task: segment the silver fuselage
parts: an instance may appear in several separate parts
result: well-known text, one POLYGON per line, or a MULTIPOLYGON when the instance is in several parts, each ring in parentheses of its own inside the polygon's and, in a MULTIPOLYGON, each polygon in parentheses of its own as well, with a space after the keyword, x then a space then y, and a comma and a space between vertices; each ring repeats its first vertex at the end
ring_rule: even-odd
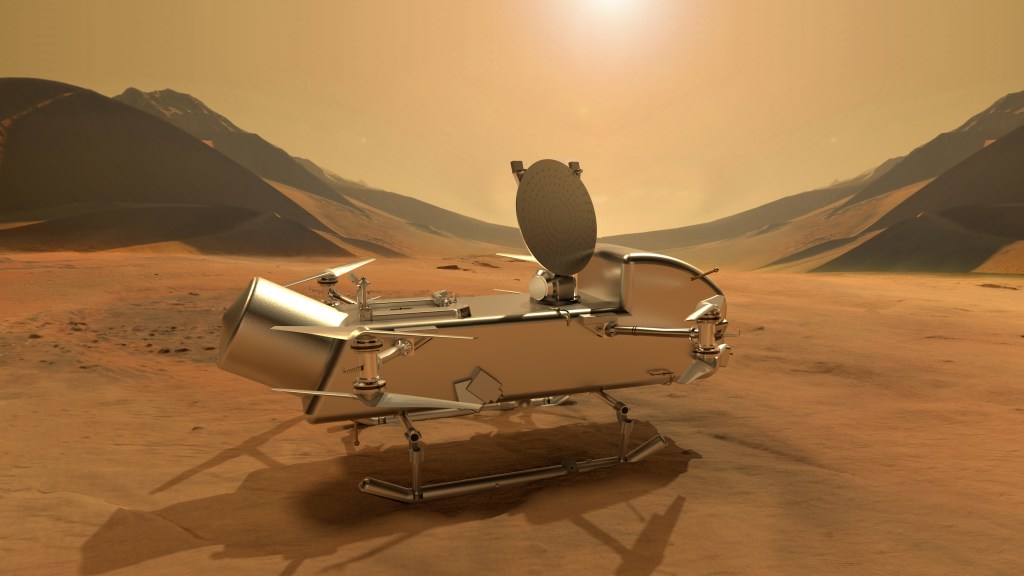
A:
MULTIPOLYGON (((694 324, 685 320, 702 300, 722 293, 718 286, 690 264, 665 256, 600 243, 589 263, 577 275, 578 302, 554 307, 531 299, 526 293, 460 298, 455 306, 439 306, 427 299, 374 300, 371 319, 361 319, 357 305, 329 306, 259 277, 225 314, 219 367, 275 388, 351 392, 362 358, 345 341, 270 329, 275 326, 361 327, 373 330, 414 330, 477 337, 473 340, 418 338, 413 354, 389 358, 381 368, 388 392, 461 401, 476 381, 485 382, 475 387, 481 402, 509 401, 674 382, 694 361, 694 344, 687 338, 606 336, 599 328, 608 325, 687 329, 694 324)), ((395 413, 394 409, 373 408, 352 397, 308 396, 301 399, 307 420, 314 423, 363 419, 395 413)), ((717 344, 724 341, 726 310, 723 301, 714 337, 717 344)))

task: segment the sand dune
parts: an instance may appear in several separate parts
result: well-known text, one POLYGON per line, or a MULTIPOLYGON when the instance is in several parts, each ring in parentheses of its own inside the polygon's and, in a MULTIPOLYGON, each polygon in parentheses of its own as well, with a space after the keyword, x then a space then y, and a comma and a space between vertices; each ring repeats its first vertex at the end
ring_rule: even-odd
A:
POLYGON ((1003 247, 983 263, 973 270, 973 272, 995 274, 1011 274, 1024 275, 1024 241, 1017 241, 1003 247))
POLYGON ((347 180, 325 170, 310 160, 295 158, 257 135, 243 130, 193 96, 168 89, 146 93, 131 88, 115 98, 172 124, 201 140, 210 142, 219 151, 262 178, 311 193, 346 208, 355 209, 352 199, 418 226, 429 226, 442 233, 476 242, 518 247, 523 245, 517 229, 485 222, 446 210, 408 196, 370 188, 347 180))
POLYGON ((1020 159, 1024 149, 1024 92, 1007 95, 951 132, 942 134, 904 157, 891 159, 869 173, 821 190, 795 195, 716 221, 682 228, 616 236, 604 240, 647 249, 658 250, 705 265, 747 270, 765 267, 787 271, 828 270, 885 271, 908 270, 924 272, 990 270, 1003 272, 1024 269, 1024 260, 1017 260, 1020 251, 1008 246, 1019 238, 1024 222, 1016 207, 1024 205, 1024 173, 1020 159), (923 220, 915 220, 922 213, 932 213, 923 220))
POLYGON ((1000 98, 987 109, 975 115, 955 130, 941 134, 908 154, 886 174, 867 186, 855 196, 847 201, 847 206, 863 201, 893 189, 924 180, 935 178, 985 147, 988 141, 999 139, 1024 124, 1024 117, 1019 111, 1024 108, 1024 92, 1017 92, 1000 98))
POLYGON ((792 220, 799 218, 852 195, 854 191, 846 187, 836 187, 802 193, 777 200, 747 211, 710 222, 673 229, 619 235, 602 238, 602 242, 636 247, 648 250, 658 250, 675 249, 731 239, 784 225, 792 220))
POLYGON ((815 269, 822 272, 833 271, 943 272, 970 272, 982 264, 1009 242, 1007 239, 975 231, 959 224, 942 214, 923 213, 916 218, 908 219, 890 227, 868 241, 815 269))
POLYGON ((210 142, 217 151, 225 155, 260 177, 284 183, 333 200, 342 205, 350 205, 346 199, 335 192, 305 169, 283 150, 271 144, 258 135, 243 130, 193 96, 168 89, 150 92, 143 92, 134 88, 129 88, 113 99, 150 114, 187 132, 197 139, 210 142))
MULTIPOLYGON (((71 205, 113 206, 121 203, 133 204, 224 205, 277 213, 306 225, 317 225, 311 217, 256 176, 187 134, 144 113, 87 90, 77 89, 68 95, 15 119, 7 126, 0 175, 0 211, 8 221, 19 215, 48 214, 55 208, 71 205)), ((21 80, 41 90, 51 88, 49 81, 21 80)))
POLYGON ((368 195, 358 205, 336 192, 285 153, 255 135, 243 131, 190 96, 171 92, 152 95, 130 92, 123 96, 149 113, 74 86, 42 80, 7 79, 0 83, 0 110, 5 111, 0 134, 0 220, 7 221, 0 233, 0 246, 8 250, 69 250, 90 251, 116 249, 165 253, 176 251, 260 255, 343 255, 404 256, 490 253, 522 245, 518 230, 479 222, 397 194, 359 189, 368 195), (216 138, 213 148, 173 125, 172 121, 201 136, 216 138), (278 177, 307 189, 264 181, 257 174, 278 177), (382 203, 395 210, 397 215, 373 206, 382 203))
POLYGON ((922 182, 872 199, 847 208, 840 208, 845 199, 840 199, 783 225, 747 234, 738 238, 675 250, 665 250, 666 253, 708 268, 717 266, 727 270, 749 270, 784 264, 788 271, 806 271, 842 253, 865 240, 861 235, 870 224, 926 184, 922 182))
POLYGON ((304 191, 281 184, 272 182, 272 184, 290 199, 324 223, 333 233, 333 239, 340 245, 353 247, 361 253, 390 257, 399 256, 427 256, 438 257, 471 254, 492 254, 503 251, 516 250, 515 246, 493 244, 454 235, 444 229, 443 223, 438 225, 440 229, 415 224, 360 200, 353 200, 352 208, 340 207, 335 203, 304 191))
POLYGON ((0 246, 7 250, 69 250, 88 251, 142 247, 167 253, 180 246, 184 251, 231 252, 265 255, 347 255, 352 253, 316 233, 330 230, 291 200, 236 163, 166 122, 87 90, 49 81, 26 79, 5 79, 0 86, 0 108, 5 112, 0 159, 0 217, 9 223, 32 222, 27 225, 6 227, 0 233, 0 246))
MULTIPOLYGON (((299 401, 215 368, 221 315, 255 273, 284 284, 341 261, 150 255, 105 252, 17 254, 1 258, 0 379, 0 572, 42 574, 214 573, 219 574, 395 574, 431 571, 449 574, 784 574, 794 576, 883 574, 1000 576, 1024 572, 1018 534, 1024 532, 1022 393, 1024 285, 1019 277, 767 274, 722 272, 715 279, 728 293, 736 354, 730 366, 699 385, 650 387, 621 393, 637 421, 637 442, 658 430, 674 443, 642 463, 468 497, 408 507, 361 494, 354 487, 365 474, 405 483, 409 461, 400 428, 388 425, 363 431, 358 449, 343 426, 309 426, 297 418, 299 401)), ((609 408, 593 398, 579 397, 577 405, 423 423, 426 477, 430 482, 614 452, 618 434, 609 408)), ((383 295, 408 297, 445 287, 466 294, 523 287, 533 267, 496 259, 379 260, 363 269, 383 295)))
MULTIPOLYGON (((1006 135, 946 172, 880 219, 873 227, 878 229, 886 227, 923 212, 939 212, 954 208, 977 206, 1024 205, 1024 126, 1006 135)), ((1024 229, 1024 218, 1015 221, 1016 229, 1024 229)), ((1005 227, 1006 214, 999 217, 1005 227)), ((992 233, 1000 233, 993 229, 984 231, 992 233)))
POLYGON ((992 271, 1004 272, 1024 270, 1024 261, 1016 250, 1003 249, 1024 238, 1024 170, 1020 161, 1024 151, 1024 127, 1020 127, 957 165, 914 193, 870 226, 874 230, 884 230, 878 235, 820 267, 819 271, 901 271, 946 272, 992 271), (997 255, 997 262, 986 264, 997 255))
POLYGON ((185 250, 214 254, 220 253, 285 256, 290 255, 320 256, 333 255, 347 257, 350 253, 299 224, 274 214, 261 214, 255 211, 236 207, 186 206, 134 206, 82 213, 0 231, 0 246, 7 250, 28 251, 77 251, 90 252, 160 244, 159 251, 171 251, 172 246, 178 244, 192 248, 185 250))

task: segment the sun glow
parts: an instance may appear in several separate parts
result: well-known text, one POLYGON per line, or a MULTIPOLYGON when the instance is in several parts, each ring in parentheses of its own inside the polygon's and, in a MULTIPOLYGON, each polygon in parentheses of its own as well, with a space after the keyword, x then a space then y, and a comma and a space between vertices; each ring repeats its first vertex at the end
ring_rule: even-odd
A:
POLYGON ((632 3, 631 0, 588 0, 587 5, 609 12, 618 12, 626 9, 632 3))

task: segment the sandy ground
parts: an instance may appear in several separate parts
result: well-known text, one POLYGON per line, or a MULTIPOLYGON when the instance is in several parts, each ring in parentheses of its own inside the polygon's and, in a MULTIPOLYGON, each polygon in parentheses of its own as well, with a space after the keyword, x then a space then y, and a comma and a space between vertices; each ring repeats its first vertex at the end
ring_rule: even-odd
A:
MULTIPOLYGON (((736 354, 730 367, 695 385, 641 388, 619 393, 637 419, 636 444, 658 431, 672 439, 671 445, 644 462, 478 495, 416 505, 399 504, 359 493, 355 484, 366 475, 406 484, 409 462, 400 427, 384 426, 363 431, 358 449, 342 425, 309 426, 299 418, 298 401, 215 368, 221 314, 256 273, 281 283, 307 276, 333 262, 162 255, 7 254, 0 264, 0 574, 367 574, 911 574, 1021 574, 1024 566, 1024 277, 817 275, 722 272, 715 276, 729 298, 736 354)), ((614 454, 618 432, 611 411, 594 398, 579 397, 574 405, 424 423, 427 482, 557 463, 564 457, 598 457, 614 454)), ((364 268, 378 294, 411 296, 443 288, 466 294, 525 287, 531 266, 488 257, 430 261, 381 261, 364 268), (435 266, 454 263, 468 270, 437 270, 435 266)))

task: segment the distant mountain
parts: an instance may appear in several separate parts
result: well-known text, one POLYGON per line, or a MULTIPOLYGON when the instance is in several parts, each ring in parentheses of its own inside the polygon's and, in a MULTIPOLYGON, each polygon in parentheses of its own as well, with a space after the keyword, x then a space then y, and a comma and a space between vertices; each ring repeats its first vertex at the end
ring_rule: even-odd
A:
POLYGON ((1017 207, 1011 208, 1009 215, 1003 207, 971 207, 966 218, 959 208, 936 213, 922 213, 917 216, 900 221, 863 243, 813 270, 823 272, 917 272, 968 273, 978 268, 1005 246, 1017 240, 1024 240, 1024 209, 1017 207), (986 217, 1004 216, 999 231, 992 231, 986 217))
POLYGON ((938 176, 983 148, 988 141, 1001 138, 1024 124, 1024 91, 1002 97, 985 110, 969 119, 957 129, 940 135, 908 154, 884 176, 876 180, 847 201, 844 206, 852 205, 894 189, 938 176))
POLYGON ((1003 97, 952 132, 940 135, 906 156, 888 161, 869 174, 822 189, 788 197, 720 220, 683 228, 609 237, 603 240, 663 252, 701 265, 753 269, 763 268, 793 271, 899 271, 1024 273, 1024 91, 1003 97))
POLYGON ((115 98, 173 124, 205 142, 259 176, 324 198, 351 209, 360 210, 350 199, 375 208, 399 218, 418 228, 436 234, 507 247, 521 247, 523 243, 517 228, 493 224, 465 216, 401 194, 374 189, 342 177, 319 166, 311 160, 294 157, 257 135, 243 130, 193 96, 168 89, 151 92, 130 88, 115 98))
POLYGON ((181 131, 92 91, 42 80, 24 79, 0 79, 0 108, 9 112, 0 122, 4 129, 4 143, 0 167, 0 215, 28 217, 67 205, 106 205, 119 203, 225 205, 238 206, 262 212, 273 212, 311 224, 315 222, 307 213, 250 172, 181 131), (11 114, 7 93, 16 94, 21 110, 11 114))
POLYGON ((311 160, 299 157, 292 157, 300 166, 327 185, 336 190, 361 189, 368 189, 367 185, 361 182, 354 182, 343 177, 329 170, 322 168, 311 160))
MULTIPOLYGON (((294 222, 305 238, 313 230, 328 231, 326 227, 301 207, 243 167, 174 126, 89 90, 47 80, 8 78, 0 80, 0 222, 48 220, 58 217, 76 217, 90 212, 98 215, 90 220, 99 227, 73 226, 84 235, 110 233, 103 228, 117 222, 117 210, 150 206, 187 206, 219 210, 226 206, 244 209, 250 215, 268 214, 294 222)), ((178 223, 168 218, 149 221, 155 235, 171 237, 178 223)), ((319 237, 321 251, 342 254, 348 252, 319 237)), ((281 234, 267 236, 288 245, 293 239, 276 223, 273 228, 281 234)), ((0 234, 0 244, 26 233, 9 229, 0 234)))
POLYGON ((9 78, 0 80, 0 222, 15 224, 0 230, 0 250, 102 250, 128 248, 176 250, 183 246, 204 252, 261 255, 414 256, 491 253, 519 243, 506 241, 510 229, 477 221, 407 198, 366 188, 328 172, 305 160, 299 161, 255 135, 246 133, 190 96, 166 90, 150 95, 130 90, 121 95, 147 111, 81 88, 47 80, 9 78), (369 194, 358 205, 334 188, 369 194), (372 204, 395 205, 398 216, 377 208, 372 204), (416 214, 400 209, 411 202, 419 208, 416 214), (241 162, 252 164, 264 177, 246 168, 241 162), (424 219, 439 215, 436 226, 424 219))
POLYGON ((282 218, 272 213, 261 213, 243 208, 226 206, 149 206, 119 207, 68 215, 11 229, 0 230, 0 246, 18 251, 97 251, 177 242, 192 247, 201 252, 269 256, 353 256, 350 252, 326 240, 320 235, 292 220, 282 218))
MULTIPOLYGON (((882 229, 923 212, 939 212, 958 207, 989 206, 1024 204, 1024 126, 1021 126, 966 159, 948 170, 877 221, 870 229, 882 229)), ((1020 113, 1024 117, 1024 107, 1020 113)))
POLYGON ((785 225, 793 220, 853 195, 888 172, 902 158, 893 158, 875 168, 849 180, 838 182, 828 187, 789 196, 737 214, 706 223, 665 230, 627 234, 604 237, 600 241, 651 250, 662 250, 680 248, 735 238, 748 234, 762 232, 785 225))
POLYGON ((294 187, 334 200, 340 204, 354 207, 323 182, 308 171, 286 152, 256 134, 240 129, 229 120, 211 109, 195 97, 169 89, 147 92, 143 92, 135 88, 129 88, 113 98, 172 124, 211 146, 258 176, 294 187))
POLYGON ((968 272, 976 269, 1005 246, 1024 239, 1024 127, 1020 127, 956 165, 919 190, 883 216, 868 229, 885 231, 817 269, 822 271, 849 270, 925 271, 940 272, 968 272))
POLYGON ((525 246, 518 228, 494 224, 459 214, 405 195, 371 188, 362 183, 353 182, 322 168, 309 160, 296 158, 300 165, 316 176, 342 196, 352 199, 402 219, 414 226, 423 230, 450 235, 469 240, 502 246, 520 248, 525 246))

